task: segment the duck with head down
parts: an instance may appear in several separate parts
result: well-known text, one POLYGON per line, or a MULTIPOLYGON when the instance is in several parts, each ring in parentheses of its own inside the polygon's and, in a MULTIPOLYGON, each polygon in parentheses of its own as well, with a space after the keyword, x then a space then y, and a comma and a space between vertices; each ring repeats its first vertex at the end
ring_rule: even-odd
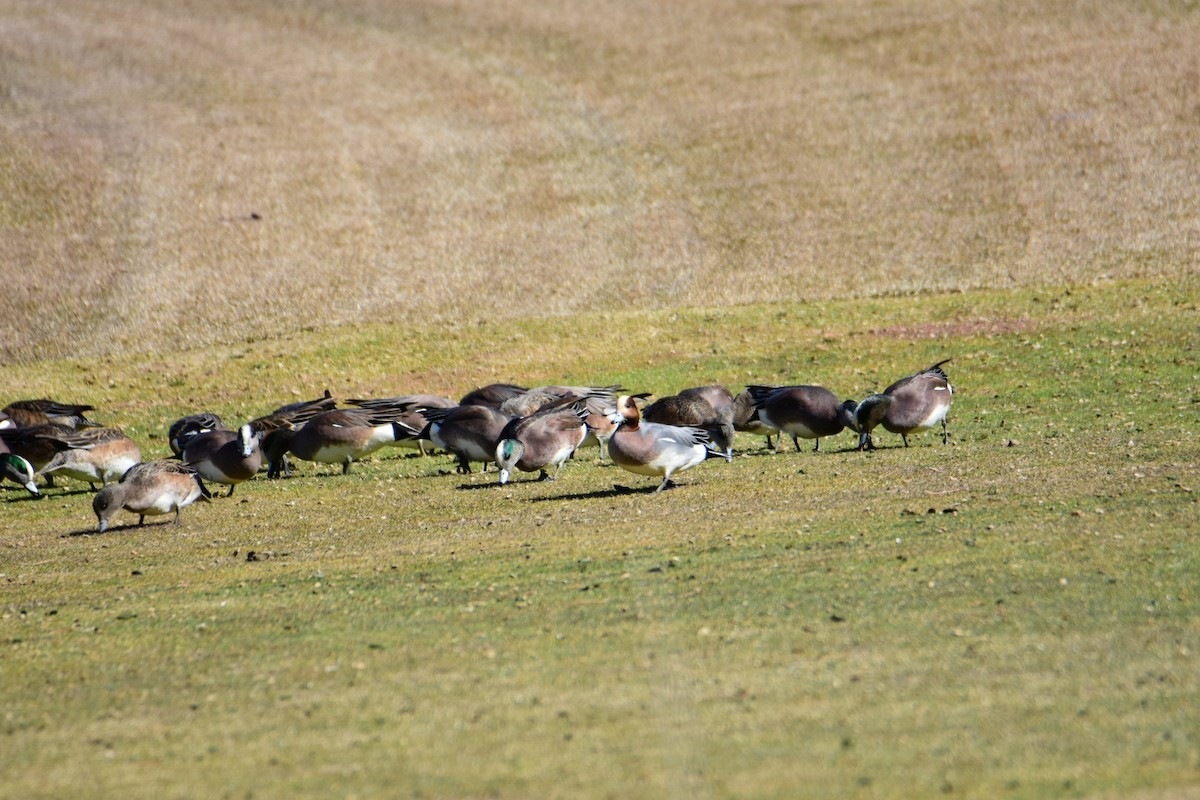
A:
POLYGON ((499 483, 506 484, 514 468, 526 472, 540 471, 539 480, 553 480, 564 463, 571 457, 587 435, 587 426, 584 421, 588 411, 582 399, 565 398, 562 405, 512 420, 505 427, 496 446, 496 462, 500 470, 499 483), (552 465, 557 467, 552 477, 545 469, 552 465))
POLYGON ((425 408, 420 411, 428 422, 419 437, 433 442, 435 446, 455 456, 458 462, 457 471, 461 474, 471 474, 471 461, 482 462, 485 472, 487 463, 495 460, 497 447, 502 433, 513 417, 487 405, 464 404, 449 408, 425 408))
POLYGON ((710 458, 726 458, 725 454, 711 450, 708 433, 701 428, 677 426, 643 421, 635 399, 629 396, 618 397, 612 420, 618 424, 608 442, 609 456, 615 464, 626 470, 637 474, 662 477, 662 481, 654 492, 658 493, 675 485, 672 480, 674 474, 691 468, 710 458))
POLYGON ((119 482, 101 489, 93 499, 93 509, 98 519, 98 532, 106 531, 113 515, 123 508, 139 515, 139 526, 144 524, 145 516, 175 513, 175 526, 180 525, 180 509, 199 499, 207 500, 210 494, 200 481, 194 470, 173 460, 165 459, 135 464, 119 482))
POLYGON ((4 439, 0 437, 0 480, 9 479, 21 485, 33 495, 39 496, 40 492, 34 479, 35 472, 33 467, 24 457, 10 452, 4 439))
MULTIPOLYGON (((839 433, 846 428, 856 429, 856 422, 853 415, 856 404, 851 400, 840 402, 833 392, 821 386, 809 385, 775 386, 749 385, 746 390, 753 400, 758 417, 765 426, 787 433, 792 437, 796 451, 800 451, 799 438, 815 439, 814 452, 819 451, 821 438, 839 433)), ((781 435, 775 444, 777 452, 782 441, 781 435)))
POLYGON ((875 427, 881 426, 890 432, 900 434, 906 448, 909 435, 932 429, 940 424, 942 428, 942 442, 946 445, 949 441, 946 418, 950 409, 954 391, 942 366, 951 359, 946 359, 926 369, 897 381, 880 393, 869 396, 859 403, 854 412, 856 426, 860 436, 859 450, 875 448, 871 435, 875 427))

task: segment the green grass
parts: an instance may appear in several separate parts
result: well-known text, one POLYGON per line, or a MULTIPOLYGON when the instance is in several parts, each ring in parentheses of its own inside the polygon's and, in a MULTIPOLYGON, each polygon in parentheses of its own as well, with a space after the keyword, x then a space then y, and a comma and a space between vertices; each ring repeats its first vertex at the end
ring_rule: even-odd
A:
POLYGON ((947 355, 957 391, 948 448, 925 436, 906 450, 887 434, 874 454, 852 453, 849 433, 815 453, 763 454, 760 440, 740 434, 738 460, 702 464, 664 495, 612 493, 614 483, 648 490, 653 484, 582 454, 553 482, 491 486, 495 475, 453 476, 448 458, 382 457, 357 465, 349 477, 303 463, 291 480, 248 482, 233 497, 185 508, 182 528, 156 523, 95 535, 89 495, 73 485, 37 502, 6 489, 0 523, 0 673, 7 696, 1 726, 6 791, 21 797, 314 795, 464 797, 796 797, 1195 797, 1200 779, 1197 559, 1197 285, 1145 281, 1017 292, 975 292, 807 304, 584 315, 574 319, 449 329, 374 325, 191 352, 12 367, 12 386, 97 404, 96 418, 127 427, 149 453, 165 452, 164 429, 173 417, 202 406, 239 419, 330 385, 338 396, 434 390, 456 394, 491 379, 609 382, 661 393, 708 381, 817 381, 855 398, 947 355))
POLYGON ((202 408, 239 421, 329 389, 340 398, 465 390, 487 382, 610 384, 663 394, 691 385, 814 382, 856 399, 945 357, 957 389, 949 448, 929 437, 862 455, 848 433, 814 453, 767 454, 745 435, 734 463, 704 463, 666 494, 584 452, 553 482, 492 486, 492 474, 458 477, 447 458, 376 457, 345 477, 314 467, 185 509, 183 526, 118 524, 97 536, 88 492, 73 484, 33 501, 13 486, 0 491, 0 797, 755 797, 1200 798, 1197 470, 1200 102, 1195 55, 1200 23, 1194 0, 977 3, 925 0, 766 3, 342 2, 0 2, 0 361, 6 397, 86 402, 158 457, 171 420, 202 408))

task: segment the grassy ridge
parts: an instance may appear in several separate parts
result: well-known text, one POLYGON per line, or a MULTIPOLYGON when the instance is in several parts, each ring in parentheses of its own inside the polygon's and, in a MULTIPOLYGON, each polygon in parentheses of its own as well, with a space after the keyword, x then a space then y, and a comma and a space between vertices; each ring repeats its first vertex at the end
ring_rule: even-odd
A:
POLYGON ((664 496, 612 493, 614 483, 649 489, 651 483, 581 456, 554 482, 492 487, 493 475, 452 476, 447 458, 382 458, 359 464, 348 478, 304 464, 292 480, 245 484, 233 498, 185 509, 183 528, 156 525, 91 536, 90 495, 74 492, 31 502, 5 490, 0 667, 9 699, 3 723, 6 784, 19 796, 248 794, 258 791, 459 796, 716 796, 927 797, 1194 796, 1200 747, 1197 737, 1196 463, 1196 286, 1138 282, 1019 293, 982 292, 805 305, 600 314, 559 322, 430 330, 427 336, 383 324, 168 357, 14 367, 13 378, 35 395, 78 388, 151 450, 190 397, 234 418, 331 384, 336 393, 456 392, 489 379, 612 381, 663 392, 708 380, 817 380, 854 397, 952 353, 954 443, 849 453, 850 435, 814 453, 765 454, 746 436, 734 464, 705 463, 664 496))

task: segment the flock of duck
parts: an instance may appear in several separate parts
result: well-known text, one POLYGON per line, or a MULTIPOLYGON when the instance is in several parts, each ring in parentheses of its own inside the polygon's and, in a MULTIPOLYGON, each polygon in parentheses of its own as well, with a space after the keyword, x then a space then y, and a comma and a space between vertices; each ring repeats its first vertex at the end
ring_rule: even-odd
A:
POLYGON ((954 391, 943 368, 948 359, 900 380, 857 403, 816 385, 751 385, 736 396, 722 385, 695 387, 648 403, 649 394, 624 394, 620 386, 547 386, 532 389, 502 382, 470 391, 458 401, 430 394, 347 400, 344 408, 327 391, 322 398, 283 406, 232 430, 214 413, 196 413, 177 420, 166 433, 173 456, 144 462, 138 445, 118 429, 103 427, 84 416, 95 408, 43 399, 17 401, 0 410, 0 475, 39 495, 36 478, 43 475, 48 487, 59 476, 101 485, 92 502, 101 533, 114 514, 122 509, 138 514, 140 526, 147 515, 174 514, 179 525, 180 509, 211 494, 204 482, 230 486, 228 493, 265 470, 268 479, 291 473, 290 456, 317 463, 340 464, 344 475, 355 462, 386 446, 413 447, 425 453, 427 443, 456 457, 458 472, 471 473, 471 462, 496 463, 502 485, 517 471, 539 474, 539 479, 552 479, 579 447, 592 442, 616 465, 633 473, 662 478, 654 493, 673 487, 673 476, 710 458, 732 460, 734 431, 762 434, 777 453, 787 433, 799 452, 801 438, 816 441, 848 429, 859 433, 858 449, 874 449, 873 432, 878 427, 901 436, 906 447, 909 435, 941 427, 943 444, 948 441, 946 420, 954 391))

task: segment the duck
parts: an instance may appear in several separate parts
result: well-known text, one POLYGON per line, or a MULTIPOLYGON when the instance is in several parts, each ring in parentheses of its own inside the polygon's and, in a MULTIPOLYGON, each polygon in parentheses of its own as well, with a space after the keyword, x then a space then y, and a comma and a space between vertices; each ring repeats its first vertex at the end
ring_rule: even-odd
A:
POLYGON ((35 472, 32 466, 25 458, 10 451, 4 439, 0 438, 0 480, 9 479, 21 485, 34 496, 41 496, 35 480, 35 472))
POLYGON ((142 460, 140 448, 135 441, 117 428, 90 428, 76 432, 79 438, 89 443, 90 447, 73 447, 59 451, 43 466, 37 470, 37 474, 52 476, 63 476, 88 483, 94 491, 97 480, 103 486, 120 480, 127 470, 142 460))
POLYGON ((316 414, 288 436, 290 452, 302 459, 318 463, 341 464, 343 475, 349 474, 352 462, 360 460, 381 448, 403 438, 416 436, 419 432, 398 421, 396 412, 376 411, 365 409, 335 409, 316 414))
POLYGON ((940 424, 942 429, 942 444, 949 442, 946 418, 951 407, 954 390, 942 366, 952 359, 945 359, 927 368, 895 382, 881 392, 868 396, 858 405, 854 412, 856 427, 859 433, 859 450, 871 450, 875 448, 871 435, 874 428, 881 425, 887 431, 901 435, 905 447, 909 447, 908 436, 935 428, 940 424))
POLYGON ((471 474, 470 461, 482 462, 485 472, 487 463, 494 461, 496 456, 496 447, 505 428, 513 417, 490 406, 470 404, 461 404, 452 408, 431 408, 420 411, 428 423, 419 436, 433 442, 437 447, 454 455, 458 462, 457 471, 461 474, 471 474))
POLYGON ((614 464, 637 475, 662 476, 662 481, 654 491, 655 495, 675 485, 672 479, 674 474, 691 468, 710 458, 726 456, 711 449, 708 431, 695 427, 680 427, 661 423, 643 422, 635 399, 631 396, 620 396, 612 419, 618 426, 609 440, 609 454, 614 464))
POLYGON ((171 424, 168 430, 168 443, 175 457, 181 455, 188 441, 194 436, 212 431, 225 431, 230 430, 218 414, 207 412, 200 412, 182 417, 171 424))
POLYGON ((263 452, 261 448, 262 433, 250 422, 239 427, 238 431, 218 430, 204 432, 189 439, 181 455, 182 463, 195 470, 202 480, 230 486, 226 497, 232 496, 237 485, 255 477, 263 466, 263 452))
POLYGON ((267 467, 267 478, 271 479, 291 474, 291 466, 287 459, 292 436, 307 421, 318 414, 336 409, 337 401, 327 388, 322 396, 312 400, 289 403, 281 406, 249 423, 260 438, 259 447, 267 467))
POLYGON ((735 431, 760 435, 766 437, 766 446, 768 450, 774 450, 778 445, 773 446, 772 437, 779 434, 779 430, 763 422, 754 403, 753 397, 748 390, 744 390, 734 397, 733 424, 735 431))
POLYGON ((499 469, 499 485, 507 484, 514 468, 526 472, 540 471, 538 480, 554 480, 565 462, 572 457, 587 435, 587 426, 584 420, 590 413, 581 401, 564 398, 564 403, 571 402, 569 407, 554 407, 529 415, 511 420, 501 432, 495 451, 495 460, 499 469), (555 473, 550 475, 545 468, 554 465, 555 473))
MULTIPOLYGON (((711 387, 695 387, 676 394, 659 398, 641 411, 641 416, 645 421, 681 427, 699 427, 708 432, 711 441, 727 460, 732 460, 732 446, 734 434, 732 395, 727 401, 711 387), (722 406, 719 411, 710 400, 710 396, 722 406)), ((725 390, 724 395, 730 394, 725 390)))
POLYGON ((105 532, 113 515, 122 508, 139 515, 139 526, 144 524, 145 517, 151 515, 163 515, 174 512, 176 526, 180 525, 180 509, 200 499, 206 500, 211 496, 200 480, 196 471, 172 459, 137 463, 127 471, 120 481, 102 488, 93 499, 93 510, 98 520, 98 532, 105 532))
MULTIPOLYGON (((840 402, 835 394, 827 388, 814 385, 771 386, 766 385, 749 385, 746 390, 753 400, 760 421, 766 426, 791 435, 797 453, 800 449, 799 438, 815 440, 813 452, 819 451, 821 438, 837 434, 848 427, 857 430, 854 414, 855 402, 851 400, 840 402)), ((782 432, 776 442, 776 453, 781 446, 782 432)))
POLYGON ((99 427, 99 425, 85 416, 86 412, 95 410, 92 405, 69 404, 47 399, 36 399, 14 401, 0 410, 0 429, 30 427, 48 424, 54 424, 76 429, 90 427, 99 427))

